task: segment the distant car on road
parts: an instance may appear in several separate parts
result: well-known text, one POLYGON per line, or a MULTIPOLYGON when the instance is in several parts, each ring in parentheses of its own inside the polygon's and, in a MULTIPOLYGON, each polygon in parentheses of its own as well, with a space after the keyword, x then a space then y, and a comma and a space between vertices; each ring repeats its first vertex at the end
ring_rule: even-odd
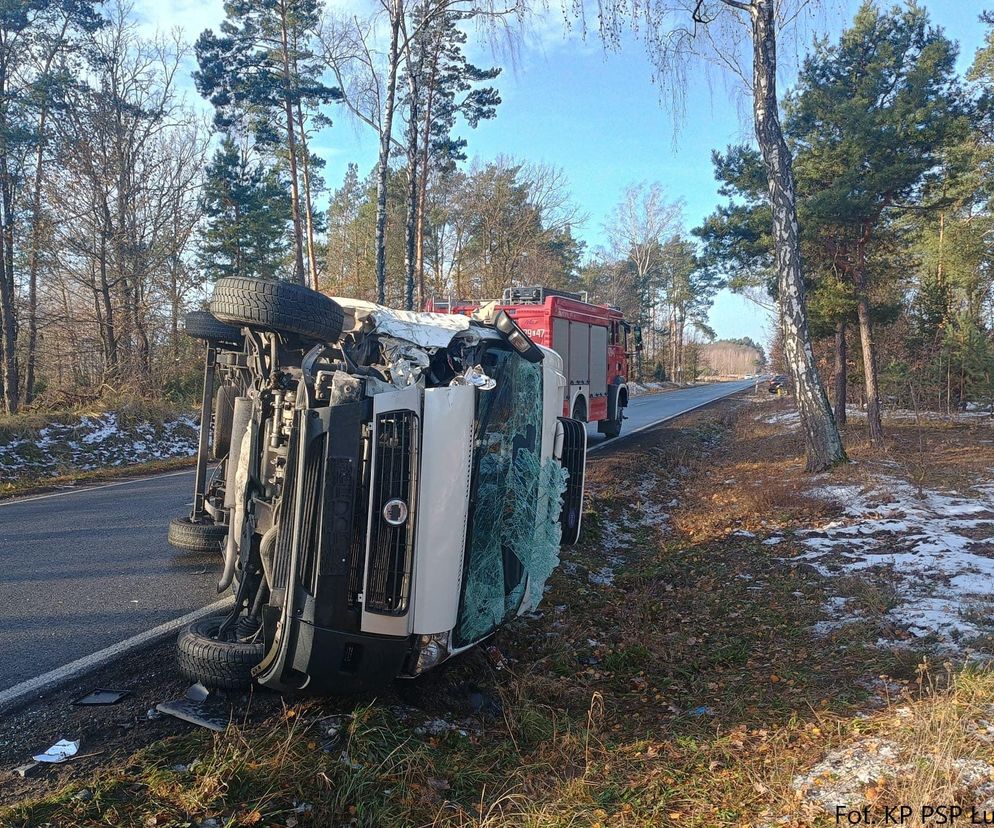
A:
POLYGON ((769 382, 768 387, 769 393, 774 394, 784 394, 789 393, 789 378, 785 375, 780 374, 773 377, 769 382))

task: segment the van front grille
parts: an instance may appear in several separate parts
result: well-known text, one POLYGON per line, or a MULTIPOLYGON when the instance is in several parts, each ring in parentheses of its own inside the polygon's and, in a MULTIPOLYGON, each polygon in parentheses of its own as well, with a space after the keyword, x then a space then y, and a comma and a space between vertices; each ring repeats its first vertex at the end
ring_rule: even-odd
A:
POLYGON ((364 606, 369 612, 391 615, 401 615, 407 612, 411 587, 419 446, 419 421, 413 411, 397 411, 379 414, 376 419, 373 479, 371 487, 372 518, 369 539, 369 554, 364 606), (407 506, 407 519, 396 527, 386 521, 383 514, 384 506, 392 500, 400 500, 407 506))

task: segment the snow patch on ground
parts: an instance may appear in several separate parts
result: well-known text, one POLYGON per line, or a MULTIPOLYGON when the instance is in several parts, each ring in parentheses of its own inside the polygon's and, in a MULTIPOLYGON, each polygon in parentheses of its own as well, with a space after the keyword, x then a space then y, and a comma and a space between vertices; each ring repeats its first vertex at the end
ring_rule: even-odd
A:
MULTIPOLYGON (((627 560, 624 553, 636 542, 636 533, 639 529, 648 527, 662 532, 669 532, 669 515, 659 501, 663 498, 654 490, 655 482, 652 478, 644 478, 634 484, 634 503, 622 512, 618 519, 603 519, 602 524, 603 549, 606 554, 605 565, 596 570, 589 571, 587 577, 589 583, 598 586, 609 586, 613 584, 617 570, 626 564, 627 560)), ((666 502, 667 506, 676 505, 677 501, 671 499, 666 502)))
MULTIPOLYGON (((828 577, 865 572, 885 576, 898 601, 886 614, 891 622, 901 625, 916 637, 934 636, 943 644, 954 647, 991 629, 981 620, 992 616, 991 584, 994 580, 994 485, 975 486, 968 495, 924 489, 920 498, 914 486, 896 478, 882 477, 873 486, 830 485, 812 491, 813 495, 837 501, 844 507, 842 516, 822 526, 799 533, 804 550, 796 560, 809 561, 820 573, 828 577)), ((845 608, 827 606, 832 621, 841 624, 845 608)))
POLYGON ((38 430, 34 437, 14 437, 0 443, 0 479, 10 481, 25 477, 36 478, 52 477, 76 471, 123 466, 176 457, 186 457, 196 455, 199 429, 196 419, 191 415, 185 415, 163 422, 140 421, 123 424, 116 412, 108 412, 98 415, 84 416, 73 422, 54 422, 38 430))
MULTIPOLYGON (((856 810, 872 801, 867 794, 881 785, 911 779, 917 766, 934 764, 933 773, 953 779, 967 802, 972 803, 975 808, 989 810, 994 806, 994 768, 988 762, 978 759, 960 757, 938 762, 930 756, 910 756, 891 740, 873 737, 862 737, 846 745, 828 752, 823 759, 808 771, 793 778, 792 787, 803 805, 810 812, 823 812, 835 817, 837 805, 856 810)), ((912 713, 905 707, 906 716, 912 713)))
POLYGON ((793 409, 781 411, 765 417, 761 421, 767 424, 780 424, 799 425, 800 421, 799 415, 797 411, 793 409))
POLYGON ((792 782, 792 787, 807 805, 834 815, 837 804, 851 807, 863 801, 866 789, 881 779, 891 778, 907 772, 908 766, 900 760, 900 751, 896 744, 888 740, 868 737, 830 752, 817 764, 806 773, 795 776, 792 782))

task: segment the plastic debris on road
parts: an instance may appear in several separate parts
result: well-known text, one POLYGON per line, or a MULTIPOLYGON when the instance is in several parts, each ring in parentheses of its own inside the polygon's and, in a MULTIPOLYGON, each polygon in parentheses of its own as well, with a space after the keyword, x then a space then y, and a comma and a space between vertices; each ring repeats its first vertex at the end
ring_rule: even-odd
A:
POLYGON ((35 762, 53 764, 65 762, 77 755, 81 744, 80 740, 71 740, 61 739, 45 751, 32 757, 35 762))
POLYGON ((209 705, 204 705, 211 693, 202 683, 198 682, 189 687, 182 698, 171 700, 157 704, 155 710, 160 713, 218 732, 225 732, 228 723, 227 717, 218 712, 211 710, 209 705))
POLYGON ((227 719, 204 710, 200 703, 193 702, 186 699, 177 699, 157 704, 155 709, 159 712, 217 732, 224 732, 227 727, 227 719))
POLYGON ((118 690, 98 688, 86 695, 74 701, 73 705, 112 705, 117 703, 131 694, 130 690, 118 690))

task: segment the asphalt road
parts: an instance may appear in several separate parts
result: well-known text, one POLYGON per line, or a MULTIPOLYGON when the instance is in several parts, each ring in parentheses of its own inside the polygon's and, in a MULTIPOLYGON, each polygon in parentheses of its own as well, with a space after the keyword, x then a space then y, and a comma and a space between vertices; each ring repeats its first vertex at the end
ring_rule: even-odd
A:
MULTIPOLYGON (((182 471, 141 479, 125 481, 0 502, 0 692, 217 601, 218 562, 215 555, 197 556, 175 550, 165 542, 168 520, 187 513, 192 499, 193 471, 182 471)), ((752 380, 702 386, 632 399, 621 436, 752 386, 752 380)), ((593 426, 588 429, 591 448, 604 441, 593 426)))

